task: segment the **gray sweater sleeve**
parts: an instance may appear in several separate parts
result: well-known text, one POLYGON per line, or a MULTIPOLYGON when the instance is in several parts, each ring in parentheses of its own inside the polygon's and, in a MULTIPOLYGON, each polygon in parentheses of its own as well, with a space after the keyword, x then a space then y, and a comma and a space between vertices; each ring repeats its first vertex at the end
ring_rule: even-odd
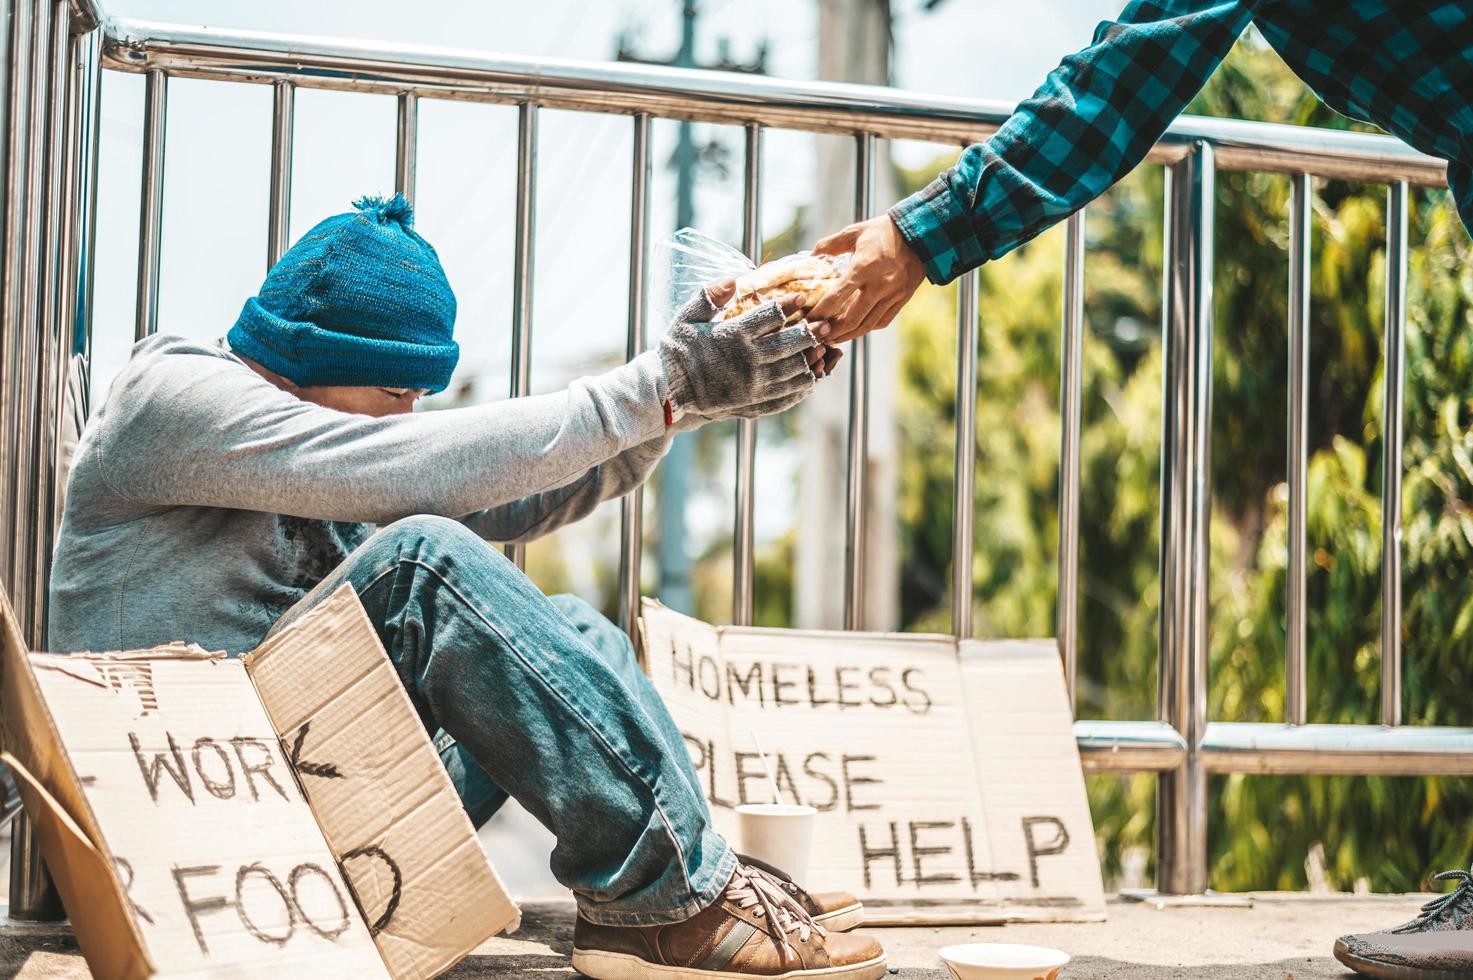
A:
POLYGON ((529 496, 505 505, 462 517, 463 523, 487 540, 510 543, 530 541, 588 516, 601 502, 623 496, 643 483, 669 448, 674 433, 667 433, 639 446, 634 447, 595 467, 573 482, 557 489, 529 496))
POLYGON ((666 380, 657 351, 598 376, 579 379, 560 392, 471 407, 379 418, 347 414, 306 402, 279 389, 227 353, 175 338, 155 338, 140 347, 110 394, 96 442, 100 474, 117 494, 139 505, 230 507, 326 520, 385 523, 418 513, 460 518, 514 505, 503 517, 483 519, 526 534, 565 507, 576 513, 580 493, 608 493, 624 466, 600 467, 630 449, 663 439, 666 380))

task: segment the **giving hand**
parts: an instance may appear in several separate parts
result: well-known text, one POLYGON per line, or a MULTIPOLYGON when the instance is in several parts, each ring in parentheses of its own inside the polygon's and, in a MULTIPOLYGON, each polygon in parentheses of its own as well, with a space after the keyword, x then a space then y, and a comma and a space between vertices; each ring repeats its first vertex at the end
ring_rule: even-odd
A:
POLYGON ((819 241, 813 248, 814 253, 834 255, 852 252, 852 259, 840 282, 819 301, 808 315, 809 322, 827 321, 830 331, 821 338, 825 344, 835 345, 861 336, 891 323, 925 278, 925 269, 888 214, 852 225, 819 241))

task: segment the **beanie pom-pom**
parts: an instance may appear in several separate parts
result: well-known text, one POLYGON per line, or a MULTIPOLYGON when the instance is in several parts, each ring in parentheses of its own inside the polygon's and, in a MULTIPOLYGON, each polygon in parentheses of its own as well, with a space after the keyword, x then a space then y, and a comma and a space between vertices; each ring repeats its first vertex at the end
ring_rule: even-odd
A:
POLYGON ((412 206, 401 193, 395 193, 391 198, 386 198, 380 195, 363 196, 353 202, 354 208, 374 218, 381 224, 392 220, 406 229, 412 228, 414 215, 412 206))

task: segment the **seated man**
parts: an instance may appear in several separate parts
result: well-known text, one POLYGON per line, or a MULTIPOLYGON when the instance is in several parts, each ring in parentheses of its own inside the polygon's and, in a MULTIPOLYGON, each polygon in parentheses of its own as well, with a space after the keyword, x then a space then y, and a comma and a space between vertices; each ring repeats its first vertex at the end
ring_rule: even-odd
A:
POLYGON ((883 951, 874 940, 822 928, 855 923, 852 897, 810 895, 786 878, 739 858, 716 832, 681 736, 620 631, 572 597, 547 598, 488 541, 529 541, 640 485, 677 432, 713 419, 779 412, 805 397, 815 381, 808 360, 817 343, 807 324, 783 325, 798 305, 771 303, 729 322, 707 322, 732 286, 693 299, 655 350, 559 393, 411 415, 417 397, 446 387, 459 354, 452 337, 456 302, 433 248, 412 229, 410 207, 399 196, 357 202, 358 210, 322 221, 280 259, 219 347, 161 335, 140 342, 78 446, 53 573, 49 649, 68 651, 140 648, 180 639, 239 654, 346 582, 354 587, 430 732, 474 822, 484 822, 510 794, 557 836, 551 870, 577 896, 574 966, 594 978, 800 976, 874 979, 886 973, 883 951))

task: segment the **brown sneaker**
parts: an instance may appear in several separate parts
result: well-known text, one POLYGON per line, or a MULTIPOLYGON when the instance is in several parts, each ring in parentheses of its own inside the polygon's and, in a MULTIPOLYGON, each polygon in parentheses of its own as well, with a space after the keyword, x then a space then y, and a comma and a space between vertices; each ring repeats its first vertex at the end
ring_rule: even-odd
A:
POLYGON ((691 980, 822 977, 826 980, 878 980, 887 973, 883 948, 873 939, 849 934, 828 934, 788 892, 774 884, 765 874, 739 863, 721 898, 691 918, 672 925, 641 927, 604 927, 576 919, 572 967, 594 980, 691 980))
POLYGON ((761 872, 798 901, 809 914, 813 921, 829 932, 844 932, 859 927, 864 921, 864 906, 853 894, 840 891, 811 893, 797 884, 788 874, 773 866, 750 856, 738 854, 738 860, 748 867, 761 872))
POLYGON ((1466 980, 1473 977, 1473 875, 1464 871, 1446 871, 1435 876, 1435 880, 1456 880, 1459 884, 1454 891, 1428 902, 1415 919, 1388 931, 1344 936, 1336 941, 1333 951, 1339 961, 1364 976, 1389 980, 1466 980))

